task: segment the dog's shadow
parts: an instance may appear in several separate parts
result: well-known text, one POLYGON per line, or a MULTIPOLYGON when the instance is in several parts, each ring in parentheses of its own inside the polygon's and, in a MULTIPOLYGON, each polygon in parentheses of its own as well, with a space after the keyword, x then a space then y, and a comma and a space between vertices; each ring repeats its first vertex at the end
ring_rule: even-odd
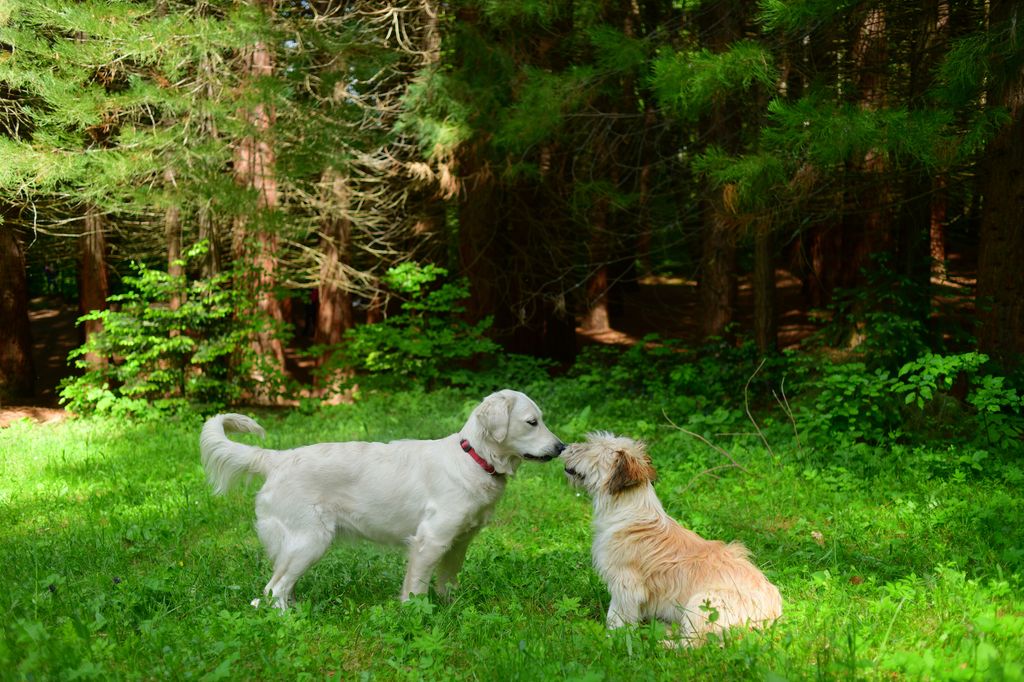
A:
MULTIPOLYGON (((368 542, 337 543, 315 566, 303 576, 296 586, 296 599, 317 605, 353 601, 358 604, 371 605, 397 599, 405 571, 405 554, 402 549, 376 546, 368 542)), ((271 567, 268 560, 267 571, 271 567)))
MULTIPOLYGON (((590 567, 589 553, 585 550, 531 548, 515 551, 493 552, 491 548, 471 546, 465 565, 459 576, 459 586, 449 599, 443 599, 431 589, 427 598, 438 608, 460 610, 469 606, 484 610, 503 611, 515 600, 517 608, 553 613, 569 601, 579 604, 573 611, 579 617, 603 622, 608 599, 604 586, 590 567)), ((338 544, 298 582, 295 598, 327 612, 395 603, 404 574, 405 554, 400 548, 379 547, 368 543, 338 544)))

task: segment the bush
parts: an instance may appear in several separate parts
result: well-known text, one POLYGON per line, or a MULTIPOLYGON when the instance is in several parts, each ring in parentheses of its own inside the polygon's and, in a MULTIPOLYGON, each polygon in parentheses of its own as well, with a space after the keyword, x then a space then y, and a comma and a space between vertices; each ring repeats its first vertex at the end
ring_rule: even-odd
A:
POLYGON ((837 289, 829 306, 830 318, 827 324, 812 337, 810 343, 837 348, 852 348, 862 355, 864 361, 871 369, 882 367, 892 370, 925 351, 928 346, 928 334, 924 322, 927 318, 930 293, 927 288, 909 277, 896 273, 890 268, 886 257, 878 256, 876 260, 877 267, 867 268, 861 272, 866 281, 864 285, 853 289, 837 289))
POLYGON ((1008 385, 1006 377, 983 373, 989 363, 989 357, 977 351, 946 356, 927 353, 904 365, 898 372, 902 382, 895 387, 896 392, 905 394, 904 402, 923 411, 949 397, 956 382, 961 380, 967 386, 965 406, 969 411, 966 420, 958 419, 946 426, 963 432, 967 439, 1005 451, 1021 448, 1024 431, 1024 420, 1021 416, 1024 401, 1014 388, 1008 385))
POLYGON ((1006 377, 990 373, 989 357, 977 352, 943 355, 927 352, 904 364, 895 374, 883 368, 871 368, 863 362, 830 362, 821 357, 801 356, 794 366, 798 377, 793 397, 799 426, 813 441, 822 444, 836 439, 874 444, 902 440, 924 441, 950 438, 1006 453, 1019 451, 1024 445, 1024 417, 1020 417, 1024 401, 1006 377))
POLYGON ((389 270, 382 280, 393 294, 402 299, 401 312, 374 324, 362 325, 348 331, 343 348, 339 349, 321 369, 320 374, 327 381, 337 381, 338 376, 351 376, 351 370, 375 377, 379 381, 410 380, 428 387, 445 384, 466 385, 474 379, 474 371, 471 362, 495 355, 500 347, 485 335, 493 321, 488 317, 474 324, 462 319, 465 309, 461 302, 469 297, 468 281, 463 278, 445 282, 448 270, 429 264, 404 263, 389 270))
POLYGON ((839 439, 880 444, 900 425, 899 403, 893 390, 895 380, 886 369, 871 369, 862 362, 831 363, 819 357, 801 357, 795 365, 798 378, 794 394, 795 416, 801 431, 806 432, 811 441, 823 445, 839 439))
MULTIPOLYGON (((255 352, 251 339, 262 333, 282 333, 260 309, 250 293, 233 289, 233 272, 193 281, 135 264, 135 275, 123 278, 127 292, 109 297, 110 308, 85 314, 79 321, 94 320, 102 323, 102 331, 91 335, 85 344, 69 354, 76 367, 85 370, 83 375, 65 379, 61 385, 61 402, 74 412, 137 416, 172 411, 191 404, 214 409, 237 401, 247 394, 279 393, 284 382, 279 370, 255 352), (100 362, 90 361, 89 356, 98 356, 100 362), (172 299, 181 303, 173 308, 172 299)), ((206 248, 202 243, 189 251, 184 262, 199 257, 206 248)))

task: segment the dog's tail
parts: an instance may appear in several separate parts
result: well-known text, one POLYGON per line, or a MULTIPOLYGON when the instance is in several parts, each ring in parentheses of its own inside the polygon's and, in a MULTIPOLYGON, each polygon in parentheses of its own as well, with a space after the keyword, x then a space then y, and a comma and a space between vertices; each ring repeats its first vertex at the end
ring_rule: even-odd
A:
POLYGON ((266 475, 269 469, 266 457, 268 451, 252 446, 232 441, 226 436, 227 432, 255 433, 261 438, 265 436, 265 430, 251 418, 238 414, 219 414, 206 421, 200 434, 200 447, 202 463, 206 473, 207 479, 215 494, 222 494, 228 491, 241 475, 246 473, 266 475))

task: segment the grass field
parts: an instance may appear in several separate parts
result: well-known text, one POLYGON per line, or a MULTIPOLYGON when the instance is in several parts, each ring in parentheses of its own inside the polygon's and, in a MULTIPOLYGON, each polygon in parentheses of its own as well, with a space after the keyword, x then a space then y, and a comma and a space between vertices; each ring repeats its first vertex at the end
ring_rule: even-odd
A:
MULTIPOLYGON (((672 652, 661 647, 656 625, 607 633, 603 626, 608 594, 590 566, 589 502, 566 485, 559 462, 523 465, 492 520, 470 548, 459 591, 448 605, 431 596, 402 605, 395 598, 404 572, 401 552, 364 545, 338 545, 297 584, 298 606, 285 614, 249 606, 268 578, 269 568, 253 529, 254 484, 219 499, 210 494, 200 469, 197 436, 202 419, 137 424, 85 419, 48 427, 19 423, 0 431, 0 561, 4 569, 0 677, 7 679, 519 679, 628 680, 641 679, 1021 679, 1024 675, 1024 528, 1024 492, 1017 467, 974 465, 950 449, 894 446, 883 454, 889 464, 857 467, 855 451, 825 466, 781 427, 768 430, 770 449, 747 435, 717 438, 750 472, 727 468, 710 477, 699 473, 726 461, 719 453, 669 425, 658 405, 582 404, 569 385, 552 383, 531 390, 553 430, 567 441, 599 428, 647 438, 660 477, 656 487, 669 513, 707 537, 743 540, 784 597, 784 618, 767 632, 735 635, 724 645, 672 652)), ((315 412, 259 415, 271 447, 284 448, 321 440, 439 437, 458 429, 479 395, 449 391, 368 396, 354 404, 315 412)), ((693 424, 686 415, 673 414, 679 425, 693 424)))

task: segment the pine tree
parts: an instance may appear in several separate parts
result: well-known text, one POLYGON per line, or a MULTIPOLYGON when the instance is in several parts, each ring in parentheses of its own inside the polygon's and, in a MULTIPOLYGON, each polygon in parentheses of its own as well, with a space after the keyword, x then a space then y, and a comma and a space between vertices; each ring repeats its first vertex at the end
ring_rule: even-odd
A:
POLYGON ((989 101, 995 111, 1005 118, 987 148, 982 187, 985 202, 981 225, 978 282, 979 348, 1005 363, 1018 363, 1024 351, 1024 281, 1020 269, 1024 259, 1024 164, 1024 40, 1019 29, 1024 12, 1018 3, 1002 0, 991 3, 989 50, 995 57, 991 62, 989 101))
MULTIPOLYGON (((18 233, 12 228, 0 221, 0 317, 4 322, 0 327, 0 404, 31 398, 34 392, 35 374, 32 353, 32 339, 29 325, 27 285, 23 252, 18 233)), ((9 209, 0 211, 0 219, 7 216, 9 209)))

